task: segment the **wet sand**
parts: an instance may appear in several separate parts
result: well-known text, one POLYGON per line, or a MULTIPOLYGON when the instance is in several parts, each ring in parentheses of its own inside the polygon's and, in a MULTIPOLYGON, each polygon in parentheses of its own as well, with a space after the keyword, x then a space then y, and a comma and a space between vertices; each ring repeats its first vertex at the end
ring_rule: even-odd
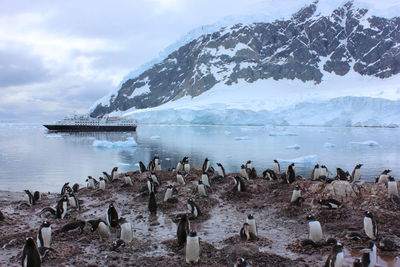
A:
MULTIPOLYGON (((186 186, 177 186, 175 174, 166 171, 157 172, 162 182, 156 195, 158 209, 156 214, 151 214, 148 210, 148 195, 145 190, 148 173, 130 172, 134 186, 130 187, 122 187, 122 179, 107 184, 105 192, 94 189, 81 188, 76 195, 82 203, 80 211, 71 210, 66 219, 58 219, 48 216, 48 220, 52 222, 53 237, 52 244, 53 252, 43 259, 42 266, 152 266, 159 264, 174 266, 186 266, 183 249, 178 247, 176 241, 176 215, 188 212, 186 202, 188 198, 193 198, 200 208, 203 215, 191 221, 191 227, 197 231, 201 239, 201 257, 197 266, 232 266, 238 257, 243 257, 253 266, 322 266, 330 252, 331 246, 324 246, 316 248, 302 247, 299 242, 308 238, 308 226, 305 216, 312 214, 321 222, 324 238, 333 237, 339 240, 345 247, 345 266, 351 266, 354 258, 362 256, 359 248, 367 247, 368 241, 363 231, 363 223, 364 211, 369 210, 375 215, 381 237, 388 238, 400 245, 400 207, 390 201, 387 197, 386 184, 373 184, 353 185, 355 196, 334 197, 345 204, 339 210, 330 210, 322 207, 317 203, 318 199, 332 196, 325 183, 307 180, 300 180, 290 185, 277 181, 268 181, 260 177, 246 182, 247 192, 237 192, 233 190, 233 174, 229 174, 223 180, 214 182, 207 198, 197 196, 196 189, 201 173, 200 168, 192 168, 186 186), (92 233, 89 226, 85 227, 83 235, 76 230, 65 233, 54 233, 63 226, 78 219, 87 221, 94 219, 103 218, 109 203, 114 203, 119 215, 131 221, 134 231, 134 238, 131 243, 114 251, 111 250, 111 243, 119 237, 120 228, 111 228, 111 237, 107 240, 101 240, 96 232, 92 233), (248 214, 253 214, 257 222, 259 240, 251 242, 240 241, 239 232, 248 214), (300 208, 289 204, 291 193, 296 185, 300 185, 305 201, 300 208), (164 190, 169 183, 175 185, 178 192, 173 195, 177 201, 163 204, 164 190), (347 232, 358 232, 366 238, 362 241, 352 241, 345 238, 347 232)), ((38 214, 44 207, 55 206, 60 197, 58 193, 42 193, 42 197, 35 206, 19 206, 25 202, 24 193, 0 191, 0 208, 6 219, 0 222, 0 266, 19 266, 25 238, 31 236, 35 239, 40 225, 46 216, 39 217, 38 214)), ((378 251, 379 256, 378 264, 382 266, 400 266, 398 247, 395 251, 388 252, 378 251)))

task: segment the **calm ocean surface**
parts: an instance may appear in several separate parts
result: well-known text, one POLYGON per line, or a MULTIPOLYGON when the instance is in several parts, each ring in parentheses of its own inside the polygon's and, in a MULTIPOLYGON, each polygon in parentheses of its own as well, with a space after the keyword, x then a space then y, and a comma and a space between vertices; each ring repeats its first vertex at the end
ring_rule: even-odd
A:
POLYGON ((400 178, 400 129, 376 128, 335 128, 313 127, 287 127, 267 128, 263 127, 177 126, 138 126, 137 133, 48 133, 46 129, 40 125, 14 124, 0 124, 0 190, 20 191, 27 189, 45 191, 59 191, 63 183, 68 181, 83 184, 88 175, 98 178, 104 170, 110 172, 113 166, 118 166, 121 172, 138 169, 137 163, 141 160, 146 164, 155 154, 160 157, 163 169, 175 167, 178 160, 187 154, 192 165, 201 166, 205 157, 209 157, 214 167, 216 162, 222 162, 227 172, 238 172, 241 164, 250 159, 258 172, 271 167, 273 159, 279 159, 284 170, 290 162, 295 161, 297 174, 309 177, 313 166, 318 162, 326 165, 334 174, 336 166, 351 172, 355 164, 362 163, 362 180, 371 181, 384 169, 391 169, 393 177, 400 178), (131 137, 137 142, 137 146, 129 146, 131 137))

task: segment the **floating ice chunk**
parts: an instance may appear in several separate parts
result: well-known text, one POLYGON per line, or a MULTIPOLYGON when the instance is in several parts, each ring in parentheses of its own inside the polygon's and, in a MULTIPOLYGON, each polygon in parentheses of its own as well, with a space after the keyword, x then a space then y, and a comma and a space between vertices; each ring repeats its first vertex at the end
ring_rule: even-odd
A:
POLYGON ((166 161, 170 161, 172 159, 168 158, 165 158, 166 161))
POLYGON ((150 139, 155 140, 162 138, 159 136, 151 136, 150 139))
POLYGON ((285 148, 290 149, 296 149, 297 150, 301 148, 300 145, 296 144, 294 145, 288 146, 285 148))
POLYGON ((332 143, 326 142, 324 145, 325 148, 332 148, 336 146, 336 145, 332 143))
POLYGON ((238 136, 240 137, 236 137, 233 139, 239 141, 242 140, 249 140, 249 137, 247 136, 238 136))
POLYGON ((125 163, 120 162, 118 163, 117 164, 117 165, 124 166, 128 166, 131 164, 125 163))
POLYGON ((366 140, 368 141, 358 142, 350 142, 350 144, 363 145, 369 146, 374 147, 372 146, 377 146, 379 145, 378 142, 371 140, 366 140))
POLYGON ((137 144, 134 139, 133 137, 128 137, 126 141, 120 141, 112 142, 104 140, 97 140, 93 141, 92 145, 95 147, 102 148, 122 148, 133 147, 137 146, 137 144))
POLYGON ((269 131, 269 136, 297 136, 297 134, 292 132, 284 131, 271 131, 270 133, 269 131))
POLYGON ((49 134, 45 136, 48 138, 62 138, 63 136, 59 134, 49 134))
POLYGON ((278 159, 279 162, 283 162, 294 163, 303 166, 311 166, 315 165, 318 161, 318 159, 317 155, 306 155, 308 156, 304 156, 291 159, 278 159))

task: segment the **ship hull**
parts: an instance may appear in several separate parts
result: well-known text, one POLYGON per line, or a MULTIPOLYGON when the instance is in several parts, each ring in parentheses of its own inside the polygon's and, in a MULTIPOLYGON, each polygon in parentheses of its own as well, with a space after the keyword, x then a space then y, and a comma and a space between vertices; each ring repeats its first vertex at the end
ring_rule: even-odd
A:
POLYGON ((134 126, 96 126, 74 125, 42 125, 45 127, 50 131, 65 132, 117 132, 136 131, 136 125, 134 126))

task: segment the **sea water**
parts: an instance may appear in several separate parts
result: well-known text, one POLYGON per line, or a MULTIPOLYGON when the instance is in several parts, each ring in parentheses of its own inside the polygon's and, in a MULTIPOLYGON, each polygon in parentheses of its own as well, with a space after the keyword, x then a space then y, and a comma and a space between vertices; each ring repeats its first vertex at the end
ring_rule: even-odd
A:
POLYGON ((355 165, 359 163, 364 164, 361 170, 363 180, 370 183, 385 169, 391 169, 393 177, 400 178, 400 128, 357 128, 311 127, 217 126, 166 126, 139 125, 135 133, 122 132, 64 133, 49 133, 42 125, 28 124, 0 124, 0 190, 22 191, 26 189, 57 192, 65 182, 85 184, 85 180, 89 174, 97 179, 105 171, 110 172, 113 167, 118 166, 120 172, 138 170, 138 162, 143 161, 146 165, 153 156, 159 155, 163 171, 175 167, 178 161, 185 156, 189 157, 192 166, 201 166, 206 156, 215 168, 217 162, 222 163, 227 172, 239 172, 241 164, 251 159, 259 175, 267 168, 272 168, 272 161, 277 158, 281 164, 281 170, 285 171, 290 163, 295 162, 297 174, 310 177, 313 166, 318 163, 326 165, 333 176, 337 167, 351 173, 355 165))

